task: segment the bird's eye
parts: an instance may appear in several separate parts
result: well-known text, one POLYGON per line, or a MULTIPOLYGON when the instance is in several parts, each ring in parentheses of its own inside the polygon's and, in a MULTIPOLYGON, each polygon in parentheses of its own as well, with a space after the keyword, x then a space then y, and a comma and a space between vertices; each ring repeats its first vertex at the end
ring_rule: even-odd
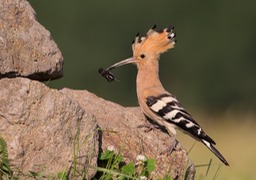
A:
POLYGON ((141 58, 145 58, 145 55, 143 54, 140 55, 141 58))

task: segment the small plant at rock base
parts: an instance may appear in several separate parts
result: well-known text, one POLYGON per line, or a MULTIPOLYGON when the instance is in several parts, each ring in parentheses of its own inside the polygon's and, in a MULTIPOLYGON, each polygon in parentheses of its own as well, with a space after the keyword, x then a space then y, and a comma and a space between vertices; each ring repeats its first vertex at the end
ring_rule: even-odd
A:
MULTIPOLYGON (((108 149, 101 153, 99 158, 101 166, 96 168, 98 170, 98 174, 101 173, 101 174, 97 176, 97 179, 102 179, 106 180, 111 179, 116 179, 120 180, 133 179, 141 180, 150 179, 151 172, 156 169, 155 168, 156 162, 154 159, 149 159, 142 155, 139 155, 136 159, 136 163, 130 162, 126 164, 123 159, 120 152, 119 151, 116 155, 114 152, 114 148, 110 147, 108 149)), ((96 180, 96 176, 94 179, 96 180)))
POLYGON ((51 180, 66 180, 68 179, 67 174, 67 172, 65 171, 59 172, 56 174, 50 175, 43 171, 36 172, 32 171, 29 171, 30 174, 23 174, 23 178, 24 177, 28 179, 32 179, 31 178, 38 180, 44 180, 42 179, 51 180))
POLYGON ((8 156, 7 147, 7 145, 4 139, 0 136, 0 180, 5 179, 18 179, 13 176, 13 172, 10 167, 8 156))

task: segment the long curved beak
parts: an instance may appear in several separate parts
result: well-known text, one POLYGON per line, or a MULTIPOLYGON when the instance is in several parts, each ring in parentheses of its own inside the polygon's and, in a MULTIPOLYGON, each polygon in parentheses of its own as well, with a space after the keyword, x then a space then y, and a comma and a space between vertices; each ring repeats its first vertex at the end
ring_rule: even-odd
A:
POLYGON ((117 67, 118 67, 128 64, 132 63, 136 63, 136 59, 133 57, 126 59, 116 63, 107 68, 106 71, 109 71, 117 67))

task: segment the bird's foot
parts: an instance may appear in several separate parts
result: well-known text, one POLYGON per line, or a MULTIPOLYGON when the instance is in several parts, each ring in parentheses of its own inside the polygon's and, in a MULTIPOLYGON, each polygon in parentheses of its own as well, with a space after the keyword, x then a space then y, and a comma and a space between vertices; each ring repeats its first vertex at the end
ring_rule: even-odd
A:
POLYGON ((174 144, 173 142, 172 146, 169 147, 165 150, 160 153, 160 155, 162 155, 166 153, 168 154, 166 155, 171 155, 171 153, 175 150, 177 150, 176 147, 179 142, 175 139, 174 144))
POLYGON ((149 132, 154 129, 160 129, 158 125, 154 124, 150 124, 147 123, 143 124, 140 125, 136 127, 138 128, 145 128, 144 132, 148 133, 149 132))

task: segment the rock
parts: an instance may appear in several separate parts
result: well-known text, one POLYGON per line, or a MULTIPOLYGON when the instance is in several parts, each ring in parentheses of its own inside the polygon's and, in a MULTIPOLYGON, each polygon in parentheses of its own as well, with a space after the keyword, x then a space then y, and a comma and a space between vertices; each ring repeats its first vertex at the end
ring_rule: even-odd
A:
POLYGON ((149 158, 153 158, 157 160, 157 167, 153 179, 164 176, 171 173, 172 179, 185 179, 183 175, 187 174, 188 175, 186 179, 193 179, 193 175, 195 174, 193 163, 188 158, 186 151, 178 144, 176 151, 173 151, 171 155, 165 154, 159 155, 165 150, 172 145, 174 141, 166 132, 154 129, 147 133, 144 128, 138 128, 139 125, 146 123, 146 120, 139 107, 123 107, 117 104, 105 100, 87 91, 66 89, 66 88, 60 91, 65 94, 70 98, 77 101, 86 111, 94 115, 102 131, 101 146, 103 150, 110 146, 114 146, 117 153, 119 150, 127 163, 131 161, 136 162, 136 156, 143 154, 149 158), (188 169, 187 173, 184 172, 188 169))
MULTIPOLYGON (((0 80, 0 135, 4 138, 7 143, 9 157, 12 168, 20 178, 26 175, 31 175, 29 171, 46 173, 43 175, 56 175, 60 172, 65 172, 69 173, 69 177, 76 178, 76 175, 83 172, 85 163, 95 166, 97 165, 98 149, 98 132, 95 117, 88 111, 84 111, 78 103, 70 98, 65 94, 56 90, 50 89, 42 83, 24 78, 4 78, 0 80), (74 174, 74 165, 79 173, 74 174), (18 172, 22 172, 22 174, 17 174, 18 172)), ((95 169, 89 169, 86 176, 89 180, 95 173, 95 169)), ((30 179, 27 176, 25 179, 30 179)))
POLYGON ((0 3, 0 69, 0 77, 27 77, 36 80, 42 81, 59 78, 63 76, 63 58, 61 53, 56 44, 47 30, 35 20, 35 13, 27 0, 1 0, 0 3))

